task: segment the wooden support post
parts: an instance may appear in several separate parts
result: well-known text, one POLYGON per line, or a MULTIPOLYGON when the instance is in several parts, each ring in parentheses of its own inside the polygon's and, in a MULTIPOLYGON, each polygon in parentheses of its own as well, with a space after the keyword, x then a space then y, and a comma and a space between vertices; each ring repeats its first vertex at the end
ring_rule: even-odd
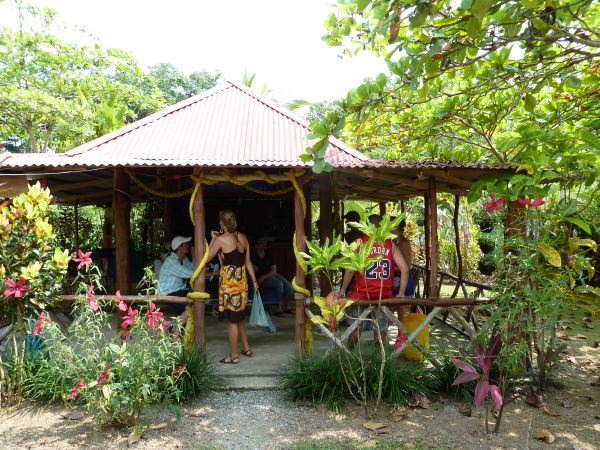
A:
POLYGON ((406 213, 406 209, 405 202, 404 200, 400 200, 400 208, 402 213, 406 213))
MULTIPOLYGON (((305 353, 305 319, 304 302, 305 294, 296 292, 294 297, 296 305, 295 316, 295 330, 296 348, 298 356, 303 356, 305 353)), ((296 237, 296 243, 298 251, 306 251, 304 220, 302 206, 298 192, 294 192, 294 217, 296 237)), ((296 283, 299 287, 306 288, 306 279, 305 274, 297 261, 296 263, 296 283)))
MULTIPOLYGON (((327 237, 331 244, 333 237, 333 202, 332 181, 329 174, 321 174, 319 177, 319 191, 320 207, 319 230, 319 239, 322 246, 326 239, 327 237)), ((329 281, 326 277, 321 276, 319 281, 320 289, 320 295, 324 297, 330 293, 332 288, 329 281)))
POLYGON ((378 203, 379 209, 379 214, 382 216, 386 214, 386 210, 387 210, 386 206, 386 202, 381 201, 381 202, 378 203))
POLYGON ((429 210, 429 240, 430 264, 429 273, 430 271, 428 294, 431 297, 439 295, 438 287, 438 268, 439 254, 437 216, 437 195, 436 182, 434 177, 430 177, 429 180, 428 204, 429 210))
POLYGON ((74 206, 74 237, 75 251, 76 251, 80 248, 79 239, 79 227, 78 206, 78 202, 76 202, 74 206))
POLYGON ((427 195, 424 196, 424 236, 425 264, 423 282, 423 297, 434 296, 434 294, 429 292, 430 269, 431 265, 430 254, 430 229, 429 224, 430 220, 429 215, 429 199, 427 195))
MULTIPOLYGON (((205 216, 203 187, 201 184, 194 199, 193 212, 195 225, 194 230, 194 266, 197 267, 203 256, 205 251, 205 216)), ((206 342, 205 327, 205 305, 203 300, 197 300, 193 303, 193 307, 195 322, 195 342, 204 350, 206 342)), ((204 268, 194 283, 194 290, 197 292, 205 292, 206 278, 204 268)), ((202 176, 199 168, 194 169, 194 176, 202 176)))
MULTIPOLYGON (((311 183, 307 183, 304 187, 303 191, 306 201, 307 209, 304 221, 304 226, 307 240, 312 240, 313 236, 312 235, 312 188, 311 183)), ((312 297, 313 293, 313 274, 306 275, 306 280, 307 288, 310 292, 312 297)))
POLYGON ((113 205, 115 217, 115 243, 116 265, 116 278, 115 289, 121 291, 121 295, 130 293, 130 254, 129 250, 130 244, 130 216, 131 204, 129 196, 129 177, 122 167, 116 167, 114 170, 114 194, 113 205))

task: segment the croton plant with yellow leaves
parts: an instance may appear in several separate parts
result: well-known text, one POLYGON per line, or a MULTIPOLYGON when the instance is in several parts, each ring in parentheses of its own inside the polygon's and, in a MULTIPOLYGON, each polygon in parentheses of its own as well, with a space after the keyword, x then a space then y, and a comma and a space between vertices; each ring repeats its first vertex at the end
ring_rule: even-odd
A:
POLYGON ((0 289, 0 319, 19 322, 24 318, 36 317, 58 298, 70 258, 69 252, 55 246, 55 234, 49 220, 50 205, 52 198, 49 189, 43 189, 39 183, 29 187, 28 192, 19 195, 0 208, 0 281, 2 285, 0 289))

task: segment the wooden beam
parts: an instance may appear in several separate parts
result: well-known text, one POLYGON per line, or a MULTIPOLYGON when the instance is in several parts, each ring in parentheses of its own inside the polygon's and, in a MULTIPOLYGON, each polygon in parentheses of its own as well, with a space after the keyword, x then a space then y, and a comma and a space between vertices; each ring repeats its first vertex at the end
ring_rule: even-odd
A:
MULTIPOLYGON (((295 314, 295 330, 296 348, 298 356, 303 356, 305 353, 305 320, 304 301, 305 295, 296 291, 295 296, 296 307, 295 314)), ((294 219, 296 235, 296 243, 298 251, 306 251, 304 223, 304 216, 302 206, 298 192, 294 192, 294 219)), ((296 264, 296 283, 300 288, 305 288, 306 282, 305 274, 297 261, 296 264)))
POLYGON ((113 244, 112 227, 114 220, 113 209, 108 207, 104 209, 103 235, 102 248, 112 248, 113 244))
POLYGON ((430 177, 429 180, 429 222, 430 232, 429 236, 430 242, 430 266, 429 291, 429 296, 437 296, 439 293, 437 283, 439 255, 438 234, 437 211, 437 196, 436 181, 434 177, 430 177))
MULTIPOLYGON (((195 225, 194 228, 194 266, 197 268, 205 252, 205 215, 203 186, 200 185, 196 194, 193 205, 193 212, 195 225)), ((201 301, 194 301, 193 308, 195 320, 195 340, 201 349, 204 349, 206 344, 205 325, 205 304, 201 301)), ((194 291, 199 292, 204 292, 206 282, 205 269, 203 269, 194 284, 194 291)), ((201 176, 200 168, 196 168, 193 173, 197 176, 201 176)))
POLYGON ((122 167, 115 167, 114 172, 114 194, 115 232, 116 275, 116 281, 115 288, 121 291, 121 295, 130 293, 130 218, 131 205, 129 197, 129 177, 122 167))
POLYGON ((52 192, 59 192, 80 189, 84 188, 93 187, 103 186, 110 187, 114 181, 110 178, 99 177, 89 180, 80 182, 70 183, 50 184, 50 188, 52 192))
POLYGON ((78 195, 73 195, 69 194, 59 193, 55 195, 56 201, 63 203, 69 203, 73 204, 77 202, 80 204, 83 204, 82 200, 92 199, 96 199, 106 197, 107 201, 112 197, 113 191, 109 189, 102 189, 100 190, 94 190, 96 191, 78 195))
MULTIPOLYGON (((320 214, 319 221, 319 239, 322 246, 327 238, 331 244, 333 237, 333 202, 332 181, 329 174, 321 174, 318 179, 319 183, 320 214)), ((327 296, 331 291, 331 286, 329 280, 323 276, 319 281, 321 296, 327 296)))
POLYGON ((77 202, 74 206, 74 237, 75 251, 76 251, 80 248, 79 241, 79 217, 78 208, 78 204, 77 202))

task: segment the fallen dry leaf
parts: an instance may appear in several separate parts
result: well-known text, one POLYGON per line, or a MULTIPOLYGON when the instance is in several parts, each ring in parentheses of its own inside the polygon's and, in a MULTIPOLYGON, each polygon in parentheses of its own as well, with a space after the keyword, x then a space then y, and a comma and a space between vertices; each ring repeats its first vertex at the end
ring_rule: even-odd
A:
POLYGON ((349 415, 351 419, 356 419, 356 418, 358 415, 358 411, 354 409, 349 411, 349 415))
POLYGON ((574 337, 577 339, 583 340, 587 340, 588 338, 588 337, 582 334, 578 334, 574 337))
POLYGON ((464 416, 471 417, 472 415, 472 410, 470 406, 466 405, 463 405, 459 407, 459 412, 464 416))
POLYGON ((391 428, 389 427, 385 427, 383 428, 382 428, 375 430, 375 433, 378 435, 387 434, 391 432, 391 428))
POLYGON ((588 322, 584 322, 583 325, 586 328, 590 329, 594 329, 595 328, 591 325, 592 324, 588 322))
POLYGON ((594 341, 594 345, 593 343, 594 348, 599 348, 600 346, 600 341, 594 341))
POLYGON ((561 402, 561 406, 562 406, 565 408, 573 408, 575 405, 576 404, 575 401, 571 400, 562 400, 561 402))
POLYGON ((141 428, 140 428, 135 427, 128 437, 127 441, 129 446, 130 446, 137 442, 141 439, 143 432, 141 428))
POLYGON ((558 337, 560 338, 559 339, 566 341, 570 341, 574 340, 569 336, 563 335, 558 337))
POLYGON ((544 403, 543 402, 542 397, 533 391, 531 391, 526 399, 526 403, 530 405, 535 407, 540 408, 542 407, 544 403))
POLYGON ((194 410, 190 410, 192 411, 188 411, 186 415, 189 417, 204 417, 204 413, 200 411, 194 410))
POLYGON ((389 419, 394 422, 398 422, 407 419, 409 415, 407 411, 403 408, 399 409, 395 409, 391 411, 389 415, 389 419))
POLYGON ((389 428, 390 424, 385 422, 384 422, 367 421, 363 423, 363 427, 370 430, 375 431, 382 429, 389 428))
POLYGON ((593 382, 590 383, 590 385, 596 387, 600 387, 600 377, 598 377, 598 379, 593 382))
POLYGON ((418 397, 417 397, 415 406, 425 409, 429 409, 430 405, 430 401, 426 396, 422 395, 418 397))
POLYGON ((571 356, 566 356, 566 361, 571 364, 577 364, 577 361, 575 357, 571 356))
POLYGON ((550 416, 555 417, 557 417, 561 415, 560 413, 555 413, 549 410, 547 406, 545 404, 542 408, 543 412, 550 416))
POLYGON ((536 433, 536 439, 540 440, 547 443, 552 443, 556 440, 555 439, 554 435, 547 430, 542 430, 536 433))

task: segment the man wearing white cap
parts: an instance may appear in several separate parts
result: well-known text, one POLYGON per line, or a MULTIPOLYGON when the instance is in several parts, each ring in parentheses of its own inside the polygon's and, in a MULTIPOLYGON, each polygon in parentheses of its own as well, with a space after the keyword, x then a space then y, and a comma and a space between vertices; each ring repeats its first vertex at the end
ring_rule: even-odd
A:
POLYGON ((189 291, 189 287, 185 280, 191 278, 194 271, 194 267, 192 262, 187 256, 190 252, 190 245, 191 237, 175 236, 171 242, 171 247, 172 251, 165 260, 160 269, 159 276, 159 287, 160 295, 181 296, 186 296, 189 291))

